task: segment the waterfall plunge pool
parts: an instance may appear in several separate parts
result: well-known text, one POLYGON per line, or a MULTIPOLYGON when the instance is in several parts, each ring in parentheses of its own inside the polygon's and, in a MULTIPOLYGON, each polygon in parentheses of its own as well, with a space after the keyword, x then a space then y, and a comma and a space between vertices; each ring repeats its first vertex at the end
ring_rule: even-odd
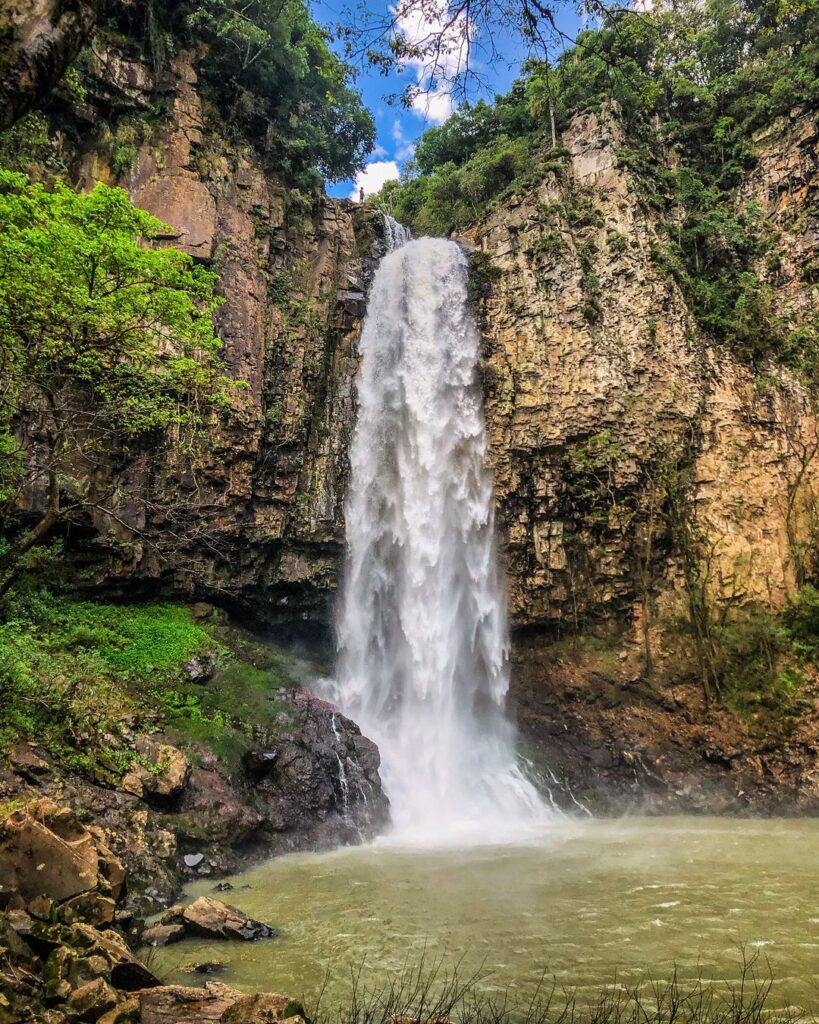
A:
MULTIPOLYGON (((235 889, 215 896, 283 931, 280 940, 244 944, 189 939, 157 951, 156 968, 167 981, 195 985, 192 965, 211 960, 225 965, 217 979, 247 991, 276 990, 313 1004, 324 983, 323 1011, 348 1004, 353 970, 366 985, 380 986, 407 966, 437 962, 450 971, 458 964, 461 977, 482 970, 478 988, 495 994, 508 988, 524 999, 530 997, 544 974, 590 1000, 615 979, 628 984, 647 976, 667 979, 676 963, 680 977, 738 981, 743 949, 767 959, 775 978, 772 1005, 788 1002, 819 1008, 819 821, 697 818, 565 821, 552 823, 539 842, 528 845, 418 850, 381 843, 322 854, 294 854, 272 860, 230 880, 235 889)), ((212 893, 215 882, 204 880, 188 887, 188 898, 212 893)))

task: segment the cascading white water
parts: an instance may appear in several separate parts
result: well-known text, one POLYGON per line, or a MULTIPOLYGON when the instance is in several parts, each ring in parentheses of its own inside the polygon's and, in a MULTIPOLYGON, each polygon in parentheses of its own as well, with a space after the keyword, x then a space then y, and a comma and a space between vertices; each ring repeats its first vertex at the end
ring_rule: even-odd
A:
POLYGON ((502 711, 508 684, 506 606, 497 568, 491 481, 485 468, 486 437, 477 367, 479 340, 467 299, 468 259, 454 242, 428 238, 412 241, 394 221, 387 226, 388 245, 399 246, 383 258, 373 281, 361 342, 362 365, 358 384, 359 412, 351 449, 351 479, 346 510, 348 559, 338 625, 339 653, 336 697, 342 707, 381 748, 383 783, 391 802, 394 832, 403 842, 504 841, 546 814, 538 794, 517 766, 513 729, 502 711))

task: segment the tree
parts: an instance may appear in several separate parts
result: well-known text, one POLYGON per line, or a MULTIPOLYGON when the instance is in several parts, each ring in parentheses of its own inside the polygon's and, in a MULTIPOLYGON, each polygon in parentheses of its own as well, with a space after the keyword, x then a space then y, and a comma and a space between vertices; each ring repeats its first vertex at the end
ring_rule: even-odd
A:
POLYGON ((386 12, 359 4, 339 24, 339 32, 346 41, 348 57, 376 65, 385 73, 410 67, 417 72, 416 81, 407 86, 403 98, 405 103, 424 109, 418 98, 428 94, 435 96, 443 94, 463 99, 488 87, 484 69, 506 58, 498 42, 516 40, 516 51, 525 50, 532 59, 547 60, 576 40, 565 29, 565 12, 574 12, 582 23, 595 22, 616 27, 622 14, 634 13, 630 0, 438 0, 402 0, 387 7, 386 12))
POLYGON ((262 139, 283 170, 298 178, 316 166, 329 180, 343 180, 362 167, 375 142, 374 120, 351 85, 354 70, 330 51, 327 32, 314 22, 303 0, 200 0, 188 7, 187 30, 208 43, 208 52, 201 69, 205 81, 227 113, 228 121, 242 128, 252 140, 262 139))
POLYGON ((58 522, 91 507, 115 515, 89 494, 87 481, 100 457, 127 457, 131 446, 151 440, 159 444, 172 430, 175 445, 191 452, 201 442, 207 410, 230 403, 229 382, 220 374, 219 341, 214 334, 212 315, 220 300, 214 296, 215 275, 193 264, 192 258, 175 249, 150 244, 167 226, 133 205, 124 191, 99 184, 86 195, 58 183, 51 191, 19 174, 0 169, 0 523, 8 537, 23 495, 42 494, 41 518, 13 539, 0 556, 0 591, 13 584, 24 554, 47 539, 58 522), (18 438, 26 431, 25 451, 18 438))

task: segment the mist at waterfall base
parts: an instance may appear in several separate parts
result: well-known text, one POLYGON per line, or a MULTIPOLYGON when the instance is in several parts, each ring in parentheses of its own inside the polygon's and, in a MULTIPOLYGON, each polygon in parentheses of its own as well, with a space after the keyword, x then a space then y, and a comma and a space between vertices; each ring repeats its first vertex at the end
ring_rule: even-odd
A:
POLYGON ((486 467, 487 443, 478 370, 479 340, 468 299, 468 257, 457 244, 443 239, 409 240, 403 228, 388 219, 385 232, 389 249, 373 279, 360 345, 362 363, 358 383, 358 415, 351 448, 351 476, 346 507, 347 565, 337 624, 339 652, 333 699, 380 748, 383 784, 391 802, 392 840, 421 846, 507 842, 533 835, 548 817, 542 801, 517 761, 514 730, 503 712, 508 683, 508 635, 503 587, 497 565, 491 480, 486 467))

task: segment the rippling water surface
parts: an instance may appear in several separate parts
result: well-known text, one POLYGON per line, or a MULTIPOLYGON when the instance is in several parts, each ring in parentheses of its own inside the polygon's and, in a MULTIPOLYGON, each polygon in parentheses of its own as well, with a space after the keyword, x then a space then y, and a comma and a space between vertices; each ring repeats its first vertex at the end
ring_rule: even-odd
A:
MULTIPOLYGON (((462 960, 462 972, 484 969, 484 989, 514 988, 522 995, 533 991, 544 971, 589 996, 615 979, 636 980, 648 973, 665 977, 676 962, 683 975, 737 979, 741 947, 769 958, 779 999, 819 1008, 819 822, 677 818, 558 824, 529 846, 434 850, 405 849, 384 844, 317 855, 293 855, 271 861, 231 880, 237 888, 218 897, 284 930, 279 941, 242 945, 189 940, 159 951, 159 969, 171 980, 192 984, 191 964, 207 959, 225 963, 220 980, 249 990, 272 989, 311 999, 326 981, 325 1005, 342 1002, 350 987, 350 970, 362 967, 362 977, 374 984, 423 957, 451 966, 462 960)), ((213 881, 191 885, 188 897, 212 893, 213 881)))

